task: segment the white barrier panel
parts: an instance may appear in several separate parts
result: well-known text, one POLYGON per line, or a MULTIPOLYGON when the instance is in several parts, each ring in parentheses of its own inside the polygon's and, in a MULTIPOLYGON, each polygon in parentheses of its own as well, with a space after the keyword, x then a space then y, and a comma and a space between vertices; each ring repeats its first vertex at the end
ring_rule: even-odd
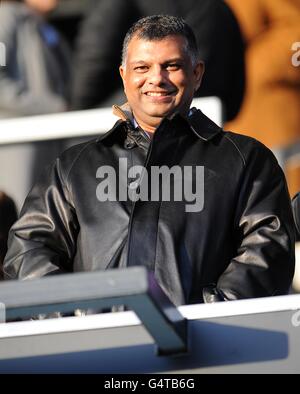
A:
POLYGON ((236 301, 206 305, 181 306, 178 310, 188 321, 189 352, 185 355, 168 357, 156 355, 153 340, 133 312, 126 312, 50 320, 0 324, 0 373, 10 372, 95 373, 227 373, 300 373, 300 295, 286 296, 236 301))
MULTIPOLYGON (((59 114, 28 117, 14 119, 0 120, 0 144, 11 144, 38 141, 52 140, 96 135, 106 132, 111 128, 118 118, 112 114, 112 109, 107 108, 93 110, 79 111, 59 114)), ((201 98, 193 100, 193 106, 201 109, 204 113, 218 124, 221 125, 222 119, 222 110, 221 101, 215 97, 210 97, 206 98, 201 98)))

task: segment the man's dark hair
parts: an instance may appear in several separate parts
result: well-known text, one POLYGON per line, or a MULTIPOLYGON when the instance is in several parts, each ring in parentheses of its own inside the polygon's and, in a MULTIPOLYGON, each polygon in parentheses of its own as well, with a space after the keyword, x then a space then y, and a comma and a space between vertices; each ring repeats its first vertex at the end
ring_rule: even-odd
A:
POLYGON ((122 58, 122 65, 125 66, 128 48, 128 46, 133 37, 137 37, 141 39, 152 41, 159 41, 171 35, 176 35, 185 37, 187 42, 187 49, 194 65, 198 61, 199 55, 197 43, 194 32, 188 24, 181 18, 168 15, 152 15, 138 20, 129 30, 126 35, 123 43, 122 58))

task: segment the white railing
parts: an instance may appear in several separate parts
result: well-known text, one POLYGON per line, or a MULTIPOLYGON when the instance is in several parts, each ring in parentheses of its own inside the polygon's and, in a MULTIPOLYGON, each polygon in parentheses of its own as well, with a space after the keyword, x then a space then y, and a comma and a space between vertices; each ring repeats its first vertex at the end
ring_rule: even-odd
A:
POLYGON ((115 374, 138 374, 157 373, 194 374, 217 373, 221 374, 300 373, 300 356, 299 352, 300 330, 300 295, 285 296, 234 301, 222 303, 180 306, 177 311, 187 320, 189 352, 178 357, 159 357, 155 352, 155 345, 139 318, 132 311, 56 319, 18 322, 0 325, 0 373, 86 373, 115 374))
MULTIPOLYGON (((102 108, 100 109, 89 110, 47 115, 0 120, 0 145, 62 139, 98 135, 108 131, 118 119, 112 113, 111 108, 102 108)), ((194 99, 193 106, 199 108, 208 116, 218 124, 221 125, 222 119, 222 108, 220 100, 214 97, 194 99)))

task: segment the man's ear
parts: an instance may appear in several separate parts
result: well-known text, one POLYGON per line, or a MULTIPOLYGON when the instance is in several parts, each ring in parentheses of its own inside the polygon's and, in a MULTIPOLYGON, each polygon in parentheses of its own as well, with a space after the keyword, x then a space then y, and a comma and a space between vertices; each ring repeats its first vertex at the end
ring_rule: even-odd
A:
POLYGON ((119 68, 120 75, 122 79, 124 88, 125 90, 125 75, 126 71, 124 67, 121 65, 119 68))
POLYGON ((194 68, 195 79, 196 83, 195 86, 195 90, 196 92, 199 88, 201 84, 202 78, 205 71, 205 64, 203 61, 199 61, 194 68))

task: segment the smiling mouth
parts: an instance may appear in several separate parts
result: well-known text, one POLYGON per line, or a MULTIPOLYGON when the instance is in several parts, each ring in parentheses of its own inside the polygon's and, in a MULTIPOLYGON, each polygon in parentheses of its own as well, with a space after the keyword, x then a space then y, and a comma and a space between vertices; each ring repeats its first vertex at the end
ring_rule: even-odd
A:
POLYGON ((156 98, 163 97, 168 97, 175 94, 174 90, 173 92, 146 92, 145 95, 151 97, 158 97, 156 98))

